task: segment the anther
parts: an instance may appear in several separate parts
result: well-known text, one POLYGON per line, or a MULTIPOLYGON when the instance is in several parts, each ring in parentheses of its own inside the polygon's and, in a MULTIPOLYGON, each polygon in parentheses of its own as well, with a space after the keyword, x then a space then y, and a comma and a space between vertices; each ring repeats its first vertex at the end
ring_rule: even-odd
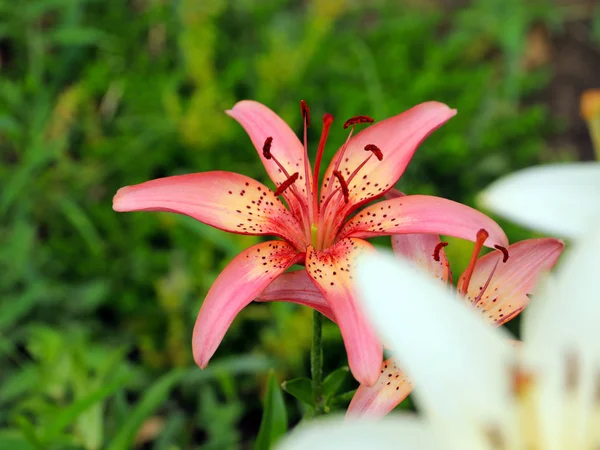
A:
POLYGON ((345 203, 349 203, 349 192, 347 184, 340 171, 339 173, 337 170, 333 172, 333 175, 338 179, 344 197, 345 203))
POLYGON ((580 382, 581 375, 580 370, 579 359, 576 353, 570 352, 566 354, 565 361, 565 387, 568 391, 573 392, 578 386, 580 382))
POLYGON ((299 172, 296 172, 293 174, 278 186, 275 192, 275 196, 279 196, 280 195, 297 180, 299 176, 299 172))
POLYGON ((271 151, 271 147, 273 139, 272 137, 267 137, 263 145, 263 155, 266 159, 270 160, 272 158, 271 151))
POLYGON ((300 105, 301 113, 303 118, 306 122, 306 127, 310 126, 310 110, 305 101, 301 99, 300 105))
POLYGON ((381 151, 376 145, 372 144, 367 144, 364 148, 365 151, 369 151, 373 153, 377 158, 380 162, 383 158, 383 155, 381 151))
POLYGON ((362 123, 373 123, 374 119, 368 116, 364 115, 359 115, 361 116, 356 116, 349 119, 344 123, 343 128, 346 129, 350 126, 362 123))
POLYGON ((440 261, 440 253, 442 249, 448 245, 448 242, 439 242, 435 247, 434 251, 432 255, 435 261, 440 261))
POLYGON ((507 249, 506 248, 499 245, 493 245, 495 246, 493 247, 502 252, 503 256, 503 258, 502 262, 505 263, 506 263, 509 257, 509 254, 507 249))
POLYGON ((531 388, 534 381, 534 378, 532 373, 523 369, 519 365, 514 365, 510 370, 512 375, 511 379, 512 383, 512 393, 517 397, 523 398, 528 392, 531 388))

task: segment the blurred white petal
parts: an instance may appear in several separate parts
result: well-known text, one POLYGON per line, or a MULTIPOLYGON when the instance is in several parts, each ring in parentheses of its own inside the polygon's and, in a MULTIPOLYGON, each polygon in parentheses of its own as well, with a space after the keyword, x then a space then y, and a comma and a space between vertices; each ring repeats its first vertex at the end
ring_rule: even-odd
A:
POLYGON ((560 353, 575 350, 585 350, 589 353, 597 355, 600 365, 600 327, 598 323, 600 316, 600 290, 598 286, 600 273, 599 269, 600 247, 600 229, 594 225, 595 229, 583 235, 564 257, 560 264, 553 283, 542 292, 538 311, 533 311, 539 316, 533 321, 527 319, 527 350, 533 354, 560 353))
POLYGON ((482 193, 479 199, 482 205, 500 215, 534 229, 561 236, 574 237, 583 233, 591 222, 600 212, 600 162, 580 162, 539 166, 523 170, 504 177, 495 182, 482 193))
MULTIPOLYGON (((558 442, 558 449, 564 442, 566 432, 572 448, 577 448, 586 437, 588 423, 586 419, 591 416, 597 381, 597 371, 600 366, 600 328, 597 321, 600 316, 600 297, 598 287, 598 257, 600 253, 600 230, 595 226, 595 230, 583 234, 575 245, 565 256, 553 281, 540 288, 538 305, 531 311, 527 311, 523 329, 526 342, 524 353, 527 362, 539 376, 540 395, 539 420, 547 443, 558 442), (571 401, 572 405, 568 410, 562 404, 566 401, 571 401)), ((534 296, 531 305, 537 300, 534 296)))
POLYGON ((366 256, 358 263, 358 286, 366 312, 370 315, 376 329, 391 346, 398 360, 416 386, 414 391, 420 406, 437 419, 453 421, 458 420, 477 424, 502 421, 507 411, 509 384, 507 367, 511 364, 513 354, 505 333, 484 323, 479 316, 465 306, 436 282, 413 267, 406 261, 379 253, 366 256))
POLYGON ((406 450, 432 450, 439 449, 431 429, 426 423, 411 415, 390 415, 385 418, 378 420, 369 419, 355 420, 346 420, 341 416, 315 420, 299 426, 279 443, 276 450, 335 450, 360 450, 371 449, 384 450, 388 449, 393 450, 401 449, 406 450))

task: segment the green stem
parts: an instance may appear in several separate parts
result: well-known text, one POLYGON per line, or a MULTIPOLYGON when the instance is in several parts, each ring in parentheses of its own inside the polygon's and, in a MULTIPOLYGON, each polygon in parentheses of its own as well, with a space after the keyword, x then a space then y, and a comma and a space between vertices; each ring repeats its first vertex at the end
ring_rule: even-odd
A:
POLYGON ((323 414, 323 399, 322 388, 323 366, 322 335, 323 316, 317 311, 313 311, 313 336, 311 352, 311 371, 312 381, 313 399, 315 403, 315 415, 319 415, 323 414))

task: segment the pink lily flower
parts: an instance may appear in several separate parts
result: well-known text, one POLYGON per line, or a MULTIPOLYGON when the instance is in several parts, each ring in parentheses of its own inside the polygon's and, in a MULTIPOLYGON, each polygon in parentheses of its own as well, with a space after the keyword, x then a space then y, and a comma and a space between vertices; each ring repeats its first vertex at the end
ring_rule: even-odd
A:
MULTIPOLYGON (((548 271, 553 267, 565 247, 563 242, 555 238, 532 239, 521 241, 509 246, 507 250, 501 248, 477 258, 487 234, 484 230, 479 230, 470 263, 458 280, 456 290, 459 298, 481 313, 483 320, 499 326, 513 319, 526 307, 530 299, 529 294, 533 289, 540 274, 548 271)), ((387 414, 406 398, 412 389, 412 384, 395 362, 391 357, 382 364, 378 381, 372 387, 361 383, 348 408, 347 415, 379 417, 387 414)), ((442 283, 452 283, 448 260, 443 249, 446 243, 440 241, 439 236, 423 234, 413 234, 402 236, 393 236, 392 241, 394 252, 412 261, 442 283)))
POLYGON ((307 130, 310 120, 309 110, 303 100, 300 105, 304 123, 304 140, 303 144, 287 124, 265 105, 252 101, 240 101, 227 113, 241 124, 249 135, 269 175, 276 187, 274 191, 258 181, 237 173, 217 171, 162 178, 119 189, 114 198, 113 208, 117 211, 166 211, 187 215, 222 230, 242 234, 275 236, 281 239, 260 243, 240 253, 221 273, 209 291, 198 314, 192 340, 194 359, 202 369, 206 366, 237 314, 294 264, 306 266, 301 275, 293 274, 282 279, 291 293, 286 300, 312 306, 335 319, 340 328, 347 352, 350 369, 357 380, 367 386, 377 382, 382 358, 382 347, 373 330, 361 312, 351 281, 355 257, 373 248, 364 238, 383 235, 414 233, 435 233, 471 239, 480 228, 488 230, 490 236, 485 245, 507 246, 507 239, 501 228, 487 216, 467 206, 437 197, 417 195, 387 200, 366 207, 352 217, 357 209, 382 196, 393 187, 403 173, 417 147, 429 134, 455 115, 455 111, 440 103, 428 102, 380 122, 354 135, 355 125, 374 122, 367 116, 352 117, 343 125, 350 128, 349 137, 335 155, 324 176, 319 190, 318 181, 321 162, 333 116, 325 114, 314 168, 311 172, 307 148, 307 130), (323 299, 321 307, 304 300, 302 291, 306 285, 316 288, 323 299))

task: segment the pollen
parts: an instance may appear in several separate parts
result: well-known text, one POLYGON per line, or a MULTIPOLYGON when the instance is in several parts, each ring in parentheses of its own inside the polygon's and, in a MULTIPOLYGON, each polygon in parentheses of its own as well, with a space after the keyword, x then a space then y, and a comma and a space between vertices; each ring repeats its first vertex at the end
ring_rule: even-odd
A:
POLYGON ((302 116, 306 123, 306 127, 310 126, 310 110, 305 101, 301 99, 300 106, 302 116))
POLYGON ((448 242, 439 242, 435 247, 434 251, 432 255, 435 261, 439 262, 440 260, 440 253, 442 249, 448 245, 448 242))
POLYGON ((272 158, 271 151, 271 147, 273 139, 272 137, 267 137, 263 145, 263 155, 266 159, 270 160, 272 158))
POLYGON ((275 196, 279 196, 297 180, 299 176, 299 172, 296 172, 293 174, 278 186, 275 192, 275 196))
POLYGON ((346 182, 343 176, 340 172, 336 170, 336 171, 333 172, 334 175, 338 180, 339 181, 343 196, 344 196, 345 203, 349 203, 349 190, 346 182))
POLYGON ((372 144, 367 144, 364 148, 365 151, 369 151, 373 153, 376 156, 379 161, 382 161, 383 157, 383 153, 382 152, 376 145, 372 144))
POLYGON ((358 124, 365 123, 373 123, 374 119, 369 116, 364 115, 360 115, 358 116, 354 116, 349 119, 344 123, 343 128, 346 129, 351 126, 358 124))
POLYGON ((493 245, 495 246, 493 247, 502 252, 503 256, 503 258, 502 262, 505 263, 506 263, 509 257, 509 254, 507 249, 506 248, 499 245, 493 245))

